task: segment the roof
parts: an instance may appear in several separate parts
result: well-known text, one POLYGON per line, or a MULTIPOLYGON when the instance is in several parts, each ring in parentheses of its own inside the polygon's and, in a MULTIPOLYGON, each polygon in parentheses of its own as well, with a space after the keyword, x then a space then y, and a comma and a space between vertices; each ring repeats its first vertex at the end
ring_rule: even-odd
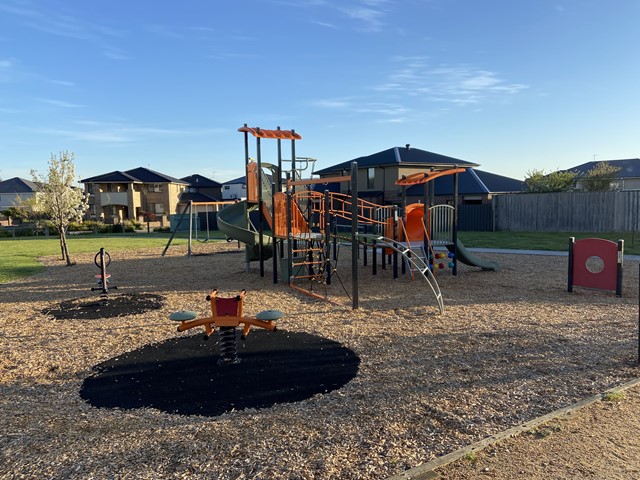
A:
POLYGON ((246 184, 246 176, 242 176, 225 182, 223 182, 223 185, 242 184, 246 184))
POLYGON ((415 148, 408 145, 404 147, 395 147, 367 156, 360 157, 314 172, 321 175, 332 173, 339 171, 350 170, 352 161, 358 162, 358 168, 391 165, 415 166, 424 167, 449 168, 455 165, 462 167, 477 167, 478 164, 415 148))
POLYGON ((37 192, 38 188, 37 184, 31 181, 17 177, 14 177, 0 182, 0 193, 30 193, 37 192))
POLYGON ((585 174, 599 163, 607 163, 612 166, 620 168, 620 171, 616 174, 616 178, 631 178, 640 177, 640 158, 633 158, 631 159, 611 160, 593 161, 582 164, 568 169, 567 171, 572 171, 581 174, 585 174))
MULTIPOLYGON (((463 173, 458 174, 458 193, 461 195, 520 192, 525 190, 525 182, 523 181, 487 172, 475 169, 469 169, 463 173)), ((435 195, 453 195, 453 176, 436 178, 433 182, 435 186, 435 195)), ((407 195, 412 196, 423 195, 424 189, 423 185, 415 185, 407 189, 407 195)))
POLYGON ((206 194, 198 193, 182 192, 179 197, 179 203, 188 203, 189 201, 198 202, 216 202, 220 201, 220 200, 206 194))
POLYGON ((217 182, 213 180, 198 174, 194 174, 189 176, 181 178, 182 181, 187 182, 191 186, 195 187, 210 188, 217 188, 221 187, 221 183, 217 182))
POLYGON ((142 183, 165 183, 188 184, 184 181, 143 167, 140 167, 125 171, 115 171, 100 175, 80 180, 83 183, 133 183, 137 182, 142 183))

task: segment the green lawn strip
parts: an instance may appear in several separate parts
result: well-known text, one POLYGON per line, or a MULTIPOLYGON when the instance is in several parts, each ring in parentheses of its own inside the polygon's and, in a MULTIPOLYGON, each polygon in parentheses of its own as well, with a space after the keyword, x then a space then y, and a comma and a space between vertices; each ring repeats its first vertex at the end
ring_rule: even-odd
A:
POLYGON ((620 239, 624 239, 624 254, 640 254, 640 235, 634 235, 630 233, 590 233, 580 232, 576 233, 556 232, 552 233, 546 232, 501 232, 458 232, 458 237, 466 247, 537 250, 568 251, 569 238, 573 236, 577 240, 585 238, 601 238, 616 241, 620 239))
MULTIPOLYGON (((0 239, 0 284, 15 280, 41 272, 45 268, 37 259, 44 256, 60 256, 60 246, 59 239, 55 236, 48 237, 25 237, 17 239, 0 239)), ((98 252, 102 246, 109 252, 123 250, 140 249, 165 246, 169 238, 168 234, 112 234, 108 235, 70 235, 68 239, 68 246, 72 260, 75 254, 91 252, 98 252)), ((185 238, 177 237, 172 241, 172 246, 187 244, 185 238)))

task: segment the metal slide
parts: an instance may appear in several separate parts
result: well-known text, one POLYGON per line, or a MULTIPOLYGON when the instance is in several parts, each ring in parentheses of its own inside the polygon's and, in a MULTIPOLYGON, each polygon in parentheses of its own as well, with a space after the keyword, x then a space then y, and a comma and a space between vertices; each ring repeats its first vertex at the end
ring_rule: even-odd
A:
MULTIPOLYGON (((481 259, 472 254, 463 244, 459 239, 457 242, 457 259, 464 264, 481 268, 485 271, 500 271, 500 264, 494 261, 481 259)), ((447 247, 450 252, 454 252, 453 245, 448 245, 447 247)))
MULTIPOLYGON (((257 209, 257 205, 249 206, 246 200, 244 200, 228 206, 219 211, 217 219, 218 223, 218 228, 229 238, 237 240, 247 245, 247 260, 252 261, 259 260, 259 233, 249 219, 249 212, 257 209)), ((270 235, 263 233, 263 250, 265 260, 271 258, 272 254, 272 239, 270 235)))
POLYGON ((375 241, 376 246, 391 248, 401 254, 423 277, 426 280, 435 296, 438 304, 439 313, 444 313, 443 297, 438 284, 434 276, 429 267, 416 251, 413 250, 402 243, 386 237, 373 234, 359 234, 357 234, 357 239, 372 243, 375 241))

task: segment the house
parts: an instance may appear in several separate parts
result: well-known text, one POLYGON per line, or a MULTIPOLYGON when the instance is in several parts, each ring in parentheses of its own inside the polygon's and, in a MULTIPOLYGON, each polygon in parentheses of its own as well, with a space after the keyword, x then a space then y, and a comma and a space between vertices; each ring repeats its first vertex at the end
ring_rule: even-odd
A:
MULTIPOLYGON (((437 171, 460 167, 468 168, 466 172, 459 174, 459 192, 462 202, 479 203, 490 201, 492 193, 522 191, 524 182, 476 170, 479 165, 475 163, 411 147, 408 143, 405 147, 395 147, 367 156, 360 157, 314 172, 322 178, 350 175, 352 161, 358 163, 358 189, 360 198, 383 205, 400 204, 403 200, 402 187, 396 186, 395 181, 405 176, 433 169, 437 171)), ((453 181, 450 175, 433 180, 436 203, 445 203, 453 198, 453 181)), ((407 201, 416 202, 424 199, 424 185, 415 185, 407 189, 407 201)), ((337 185, 328 185, 319 187, 347 194, 349 186, 345 183, 337 185)))
POLYGON ((620 169, 616 176, 613 187, 617 190, 625 191, 640 190, 640 158, 633 158, 631 159, 592 161, 567 169, 580 175, 585 175, 599 163, 606 163, 613 167, 616 167, 620 169))
POLYGON ((176 213, 181 193, 189 186, 188 182, 143 167, 139 167, 125 171, 115 171, 81 180, 89 197, 89 205, 88 218, 102 220, 106 223, 120 223, 126 220, 144 221, 147 213, 153 214, 163 225, 168 220, 168 216, 176 213))
POLYGON ((190 201, 199 202, 219 202, 222 196, 222 184, 213 180, 198 174, 194 174, 180 179, 188 184, 188 185, 184 191, 180 194, 180 204, 185 204, 190 201))
POLYGON ((244 176, 222 183, 222 199, 223 201, 239 199, 245 199, 247 196, 247 187, 246 176, 244 176))
POLYGON ((38 192, 38 186, 33 182, 19 177, 15 177, 0 182, 0 212, 5 211, 12 207, 20 207, 21 203, 35 197, 38 192))

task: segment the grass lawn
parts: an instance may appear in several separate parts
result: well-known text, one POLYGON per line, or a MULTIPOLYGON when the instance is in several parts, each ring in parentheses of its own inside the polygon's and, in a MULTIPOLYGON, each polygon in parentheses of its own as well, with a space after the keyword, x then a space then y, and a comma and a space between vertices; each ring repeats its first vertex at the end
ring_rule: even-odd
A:
MULTIPOLYGON (((44 268, 37 258, 43 256, 60 255, 60 244, 57 235, 47 237, 24 237, 16 239, 0 239, 0 284, 4 283, 41 272, 44 268)), ((71 258, 77 253, 98 252, 102 246, 109 252, 128 249, 138 249, 165 246, 169 238, 169 234, 120 234, 98 235, 89 234, 85 235, 68 235, 68 245, 71 258)), ((171 245, 183 245, 187 243, 187 239, 175 237, 171 245)))
MULTIPOLYGON (((60 255, 59 239, 55 236, 48 237, 28 237, 16 239, 0 239, 0 284, 38 273, 44 268, 36 258, 43 256, 60 255)), ((570 233, 503 232, 459 232, 459 239, 468 247, 567 251, 570 233)), ((71 258, 75 253, 98 252, 102 246, 108 251, 166 246, 169 234, 145 234, 69 235, 68 242, 71 258)), ((622 234, 612 233, 581 233, 572 235, 577 239, 594 237, 612 240, 625 239, 625 254, 640 254, 640 239, 629 233, 622 234)), ((176 236, 171 245, 184 245, 188 240, 184 237, 176 236)), ((212 232, 213 239, 220 232, 212 232)), ((220 240, 225 236, 220 235, 220 240)))
POLYGON ((569 233, 563 232, 557 233, 539 232, 459 232, 458 236, 466 247, 516 249, 539 250, 568 251, 569 237, 574 236, 577 240, 585 238, 601 238, 616 241, 620 239, 624 239, 624 254, 640 254, 640 235, 634 235, 630 233, 569 233))

